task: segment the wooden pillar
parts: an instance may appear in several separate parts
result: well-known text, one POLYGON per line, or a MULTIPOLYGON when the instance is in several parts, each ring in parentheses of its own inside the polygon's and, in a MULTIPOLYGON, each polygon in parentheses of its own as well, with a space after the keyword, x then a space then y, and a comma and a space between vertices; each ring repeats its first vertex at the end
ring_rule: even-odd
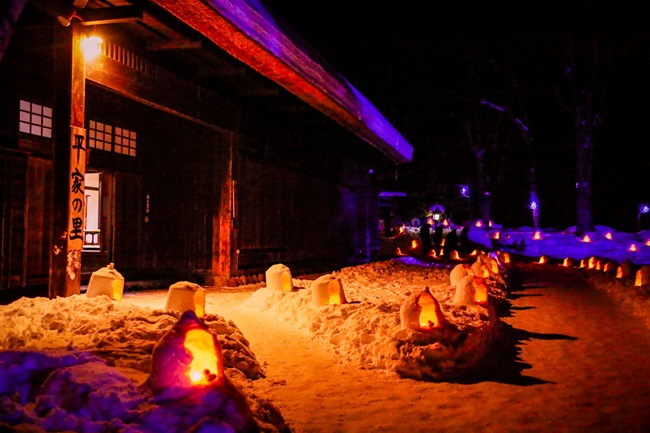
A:
MULTIPOLYGON (((218 209, 213 214, 213 240, 212 269, 215 285, 224 285, 233 273, 233 264, 236 268, 236 263, 233 263, 234 248, 236 245, 236 203, 235 184, 233 178, 233 161, 234 153, 232 132, 229 135, 229 145, 226 154, 227 161, 225 169, 222 176, 217 176, 217 183, 216 187, 221 191, 221 198, 218 209)), ((215 166, 219 165, 219 161, 215 161, 215 166)))
POLYGON ((54 207, 53 238, 50 264, 49 285, 49 297, 54 298, 60 296, 65 297, 80 293, 81 261, 85 222, 85 180, 86 158, 86 135, 84 127, 85 95, 85 62, 79 45, 83 34, 80 23, 73 21, 69 28, 57 27, 55 46, 57 51, 56 80, 57 86, 54 113, 55 122, 54 145, 54 207))

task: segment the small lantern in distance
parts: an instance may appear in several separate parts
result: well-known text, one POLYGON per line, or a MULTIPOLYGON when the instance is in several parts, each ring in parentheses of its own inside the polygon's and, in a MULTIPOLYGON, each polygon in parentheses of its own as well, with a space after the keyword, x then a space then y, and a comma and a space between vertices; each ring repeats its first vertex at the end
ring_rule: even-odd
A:
POLYGON ((276 264, 268 268, 265 275, 266 284, 269 289, 281 291, 290 292, 293 290, 293 284, 290 269, 286 266, 280 263, 281 264, 276 264))
POLYGON ((326 274, 313 281, 311 285, 312 299, 314 306, 334 305, 347 303, 341 280, 330 274, 326 274))

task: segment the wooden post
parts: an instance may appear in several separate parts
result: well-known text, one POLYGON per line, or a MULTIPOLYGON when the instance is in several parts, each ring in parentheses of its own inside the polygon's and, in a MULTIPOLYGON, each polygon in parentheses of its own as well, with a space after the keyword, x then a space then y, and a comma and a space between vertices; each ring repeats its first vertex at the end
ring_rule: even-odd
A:
POLYGON ((83 34, 80 23, 73 21, 71 28, 61 28, 56 34, 57 38, 54 42, 57 47, 57 98, 55 106, 54 163, 54 195, 53 248, 51 254, 49 284, 49 297, 68 296, 80 293, 81 259, 85 222, 86 133, 84 127, 85 95, 85 62, 81 51, 80 44, 83 34))
POLYGON ((221 199, 218 210, 213 213, 213 242, 212 265, 212 272, 216 286, 224 285, 231 275, 233 247, 237 243, 233 241, 235 229, 234 225, 236 216, 234 213, 236 208, 233 175, 233 141, 232 132, 229 135, 229 147, 227 151, 227 164, 222 176, 218 176, 217 183, 217 187, 221 192, 221 199))

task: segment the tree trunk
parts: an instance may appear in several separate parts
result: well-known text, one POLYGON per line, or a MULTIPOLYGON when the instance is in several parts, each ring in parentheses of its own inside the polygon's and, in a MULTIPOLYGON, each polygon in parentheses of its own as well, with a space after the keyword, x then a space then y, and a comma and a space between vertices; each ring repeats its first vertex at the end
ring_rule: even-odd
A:
POLYGON ((577 221, 576 230, 576 236, 581 237, 588 231, 593 231, 592 192, 593 143, 591 134, 585 134, 578 138, 576 149, 576 191, 577 195, 576 200, 577 221))

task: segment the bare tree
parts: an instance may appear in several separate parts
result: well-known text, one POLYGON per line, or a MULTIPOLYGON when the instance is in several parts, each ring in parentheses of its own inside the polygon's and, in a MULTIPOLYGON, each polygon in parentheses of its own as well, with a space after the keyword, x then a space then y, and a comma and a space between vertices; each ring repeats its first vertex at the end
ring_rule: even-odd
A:
POLYGON ((605 105, 609 84, 615 71, 632 46, 632 38, 627 35, 607 35, 601 33, 603 15, 590 8, 585 10, 580 10, 573 14, 574 21, 565 23, 565 27, 571 29, 551 38, 551 49, 563 72, 564 82, 556 87, 556 99, 562 108, 572 119, 575 144, 576 164, 576 236, 582 236, 586 232, 594 229, 592 194, 592 187, 594 154, 605 110, 605 105))

